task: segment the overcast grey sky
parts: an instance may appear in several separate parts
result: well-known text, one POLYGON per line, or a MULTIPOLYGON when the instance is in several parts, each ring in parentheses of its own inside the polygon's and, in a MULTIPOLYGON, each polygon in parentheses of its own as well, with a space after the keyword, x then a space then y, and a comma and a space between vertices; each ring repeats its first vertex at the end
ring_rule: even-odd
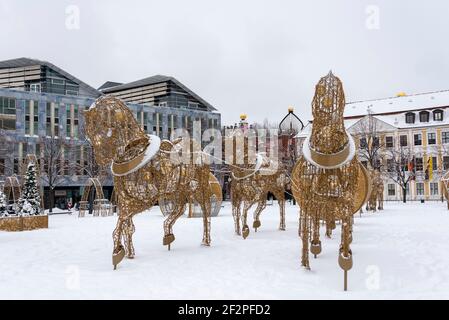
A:
POLYGON ((50 61, 94 87, 98 87, 105 81, 127 82, 157 74, 174 76, 220 110, 224 125, 236 122, 240 113, 247 113, 250 121, 278 121, 286 114, 288 105, 293 105, 297 114, 303 119, 310 119, 310 106, 316 82, 331 69, 343 80, 347 101, 388 97, 400 92, 413 93, 449 89, 449 1, 380 1, 372 0, 286 1, 220 0, 148 1, 38 0, 0 0, 1 60, 25 56, 50 61), (79 8, 79 21, 75 18, 79 8))

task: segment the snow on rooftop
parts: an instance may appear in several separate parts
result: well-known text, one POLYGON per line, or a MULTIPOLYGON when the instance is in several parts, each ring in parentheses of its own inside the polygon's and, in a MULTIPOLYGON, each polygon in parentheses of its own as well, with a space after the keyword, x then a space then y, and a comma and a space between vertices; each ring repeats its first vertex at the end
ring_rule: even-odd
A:
MULTIPOLYGON (((410 124, 405 122, 405 116, 397 113, 404 113, 402 112, 425 109, 449 107, 449 90, 441 91, 393 97, 382 99, 370 100, 355 102, 350 102, 346 104, 344 114, 345 119, 344 122, 347 129, 351 128, 355 123, 359 121, 361 117, 368 115, 368 111, 378 119, 393 127, 400 128, 427 127, 449 124, 449 110, 443 110, 443 121, 433 121, 432 115, 429 122, 420 122, 417 115, 415 123, 410 124), (346 119, 352 117, 358 117, 354 119, 346 119)), ((312 123, 308 122, 302 131, 297 134, 294 138, 305 138, 310 132, 312 127, 312 123)))
MULTIPOLYGON (((306 138, 310 133, 312 129, 312 125, 313 126, 311 122, 308 122, 302 131, 301 131, 294 137, 297 138, 306 138)), ((357 122, 361 119, 358 118, 356 119, 345 119, 344 122, 345 128, 347 129, 351 127, 357 122)))
POLYGON ((357 102, 351 102, 346 104, 344 115, 345 117, 362 116, 367 114, 369 109, 374 114, 380 114, 385 113, 400 112, 430 108, 449 106, 449 90, 434 92, 410 95, 394 97, 382 99, 361 101, 357 102))

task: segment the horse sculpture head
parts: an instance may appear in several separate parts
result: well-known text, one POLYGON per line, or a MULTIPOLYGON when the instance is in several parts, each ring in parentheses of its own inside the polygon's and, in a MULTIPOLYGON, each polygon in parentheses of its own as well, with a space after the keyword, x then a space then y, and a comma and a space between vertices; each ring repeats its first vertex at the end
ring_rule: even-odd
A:
POLYGON ((128 146, 137 141, 147 139, 144 131, 138 124, 129 108, 118 98, 111 96, 104 96, 96 100, 89 110, 85 112, 86 130, 86 134, 93 147, 96 161, 101 165, 108 165, 121 154, 123 154, 128 146))
POLYGON ((312 102, 313 124, 312 132, 309 146, 319 153, 328 154, 332 154, 340 151, 348 144, 348 138, 345 130, 343 116, 345 101, 344 93, 342 83, 338 77, 329 72, 329 74, 321 78, 317 84, 314 97, 312 102))

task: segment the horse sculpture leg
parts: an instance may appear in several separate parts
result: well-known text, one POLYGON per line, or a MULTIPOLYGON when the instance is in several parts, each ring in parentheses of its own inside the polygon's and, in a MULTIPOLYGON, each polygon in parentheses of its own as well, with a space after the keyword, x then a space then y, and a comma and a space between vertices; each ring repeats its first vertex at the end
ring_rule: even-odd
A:
POLYGON ((175 237, 172 230, 174 224, 179 217, 183 215, 184 211, 184 207, 185 203, 180 203, 179 201, 174 205, 174 209, 172 213, 168 216, 164 222, 164 232, 163 245, 167 245, 169 251, 171 248, 171 244, 175 239, 175 237))
POLYGON ((379 190, 378 195, 378 210, 383 210, 383 190, 379 190))
POLYGON ((310 270, 309 259, 308 255, 309 233, 309 218, 304 212, 300 212, 300 236, 302 240, 302 250, 301 265, 305 268, 309 270, 310 270))
POLYGON ((117 266, 123 259, 125 255, 125 249, 122 244, 121 241, 122 234, 123 230, 123 225, 126 218, 123 213, 124 212, 122 207, 120 211, 121 213, 118 219, 116 227, 113 232, 113 238, 114 246, 112 259, 113 265, 115 270, 117 266))
POLYGON ((253 227, 255 230, 256 233, 257 231, 257 230, 261 225, 261 223, 259 219, 260 217, 261 212, 265 209, 266 205, 266 201, 265 196, 259 200, 258 205, 254 213, 254 218, 253 227))
POLYGON ((124 220, 122 231, 123 229, 123 234, 125 245, 125 249, 127 258, 132 259, 134 258, 135 254, 134 246, 133 245, 132 236, 135 231, 135 227, 132 220, 132 216, 130 216, 124 220))
POLYGON ((241 205, 241 201, 237 201, 239 202, 237 204, 233 204, 232 212, 234 220, 235 229, 235 233, 240 236, 241 235, 240 226, 240 221, 241 205))
POLYGON ((321 253, 320 229, 320 217, 317 215, 313 218, 312 223, 312 230, 313 228, 312 237, 310 250, 314 257, 315 259, 319 253, 321 253))
POLYGON ((203 203, 202 202, 201 207, 203 214, 203 236, 202 245, 206 246, 210 246, 211 241, 210 236, 211 215, 211 207, 210 203, 203 203))
POLYGON ((340 248, 340 252, 338 261, 340 266, 344 271, 344 290, 347 291, 347 273, 352 267, 353 263, 352 256, 352 252, 350 248, 350 244, 352 240, 351 229, 352 229, 351 218, 353 217, 346 217, 342 219, 342 235, 340 248))
POLYGON ((280 208, 280 219, 279 230, 285 231, 286 227, 285 220, 285 195, 283 190, 281 191, 282 190, 275 192, 275 196, 278 200, 278 204, 280 208))
POLYGON ((374 193, 370 198, 369 202, 370 210, 374 212, 376 212, 377 211, 376 206, 376 196, 374 193))
POLYGON ((241 219, 242 217, 242 235, 245 240, 248 236, 250 232, 249 228, 247 224, 247 215, 248 211, 251 207, 253 204, 253 202, 248 201, 244 201, 243 212, 241 219))
POLYGON ((330 239, 332 235, 332 229, 330 223, 329 219, 328 221, 327 219, 325 223, 326 229, 326 231, 325 236, 330 239))

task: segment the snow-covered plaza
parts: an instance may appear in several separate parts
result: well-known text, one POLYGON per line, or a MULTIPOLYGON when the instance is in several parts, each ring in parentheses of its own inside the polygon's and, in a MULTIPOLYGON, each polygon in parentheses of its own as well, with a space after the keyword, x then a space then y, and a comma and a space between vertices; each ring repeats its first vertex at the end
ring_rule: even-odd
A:
POLYGON ((212 247, 201 247, 202 219, 182 217, 176 224, 174 230, 176 240, 169 251, 162 245, 163 219, 158 207, 137 216, 134 220, 136 227, 134 242, 137 256, 132 260, 125 259, 114 272, 111 263, 112 240, 111 236, 117 217, 78 218, 76 214, 49 216, 49 229, 20 232, 0 232, 1 251, 0 299, 251 299, 382 299, 449 298, 449 212, 443 202, 401 204, 403 203, 386 203, 384 211, 355 216, 353 249, 355 266, 349 272, 349 291, 343 292, 343 273, 337 262, 339 238, 339 225, 330 240, 322 236, 323 252, 315 259, 311 258, 311 271, 305 270, 300 266, 301 241, 298 237, 298 207, 287 204, 287 231, 278 231, 279 216, 277 203, 268 207, 261 215, 262 226, 256 234, 253 229, 247 240, 235 235, 230 204, 226 203, 219 216, 212 219, 212 247))

